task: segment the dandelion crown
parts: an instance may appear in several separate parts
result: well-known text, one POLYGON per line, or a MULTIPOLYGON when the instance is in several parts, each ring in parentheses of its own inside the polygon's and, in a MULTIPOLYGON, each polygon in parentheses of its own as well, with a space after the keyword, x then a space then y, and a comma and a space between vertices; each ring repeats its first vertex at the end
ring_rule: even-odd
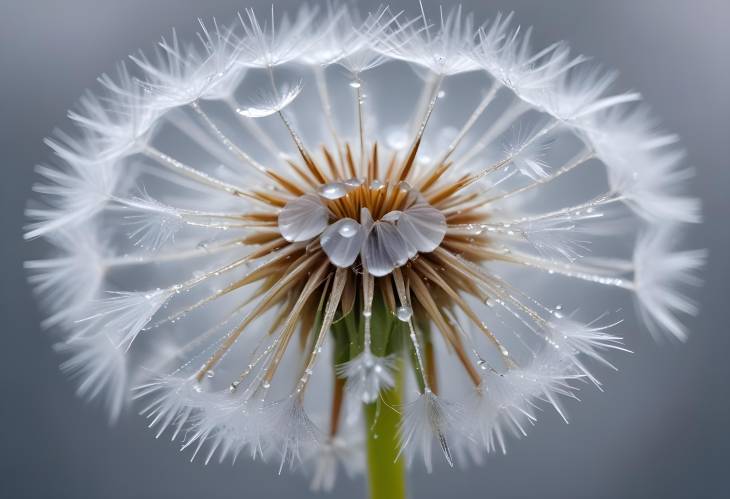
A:
POLYGON ((696 308, 679 287, 693 283, 704 252, 675 250, 680 224, 699 221, 699 203, 680 192, 688 173, 674 135, 662 132, 635 92, 612 91, 615 74, 598 69, 560 43, 533 51, 529 33, 501 14, 479 26, 458 9, 410 19, 386 7, 362 16, 351 8, 302 8, 295 16, 243 12, 232 25, 202 24, 197 43, 184 44, 175 37, 163 39, 154 55, 136 54, 112 76, 100 76, 101 94, 86 94, 69 116, 77 127, 47 140, 57 162, 41 167, 26 237, 46 240, 55 255, 25 264, 49 314, 44 324, 61 332, 62 367, 78 380, 79 394, 105 401, 112 419, 134 398, 158 435, 166 433, 203 460, 233 458, 243 453, 274 460, 280 468, 303 464, 316 488, 332 488, 338 466, 350 473, 360 470, 367 450, 371 480, 383 462, 397 470, 419 454, 430 470, 433 446, 449 463, 505 448, 507 436, 524 436, 544 403, 566 416, 561 402, 586 381, 600 387, 591 366, 610 350, 625 350, 615 331, 621 318, 596 307, 611 289, 632 294, 651 332, 686 336, 679 314, 693 314, 696 308), (560 306, 562 294, 581 302, 560 306))

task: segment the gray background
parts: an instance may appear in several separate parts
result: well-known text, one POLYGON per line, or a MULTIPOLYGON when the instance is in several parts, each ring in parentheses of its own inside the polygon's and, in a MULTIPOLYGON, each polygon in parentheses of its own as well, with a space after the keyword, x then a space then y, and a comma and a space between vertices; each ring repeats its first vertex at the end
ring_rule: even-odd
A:
MULTIPOLYGON (((450 471, 440 467, 430 477, 419 470, 412 475, 411 497, 531 497, 548 498, 623 497, 727 497, 730 403, 727 383, 730 373, 730 332, 727 327, 730 233, 726 220, 730 183, 730 56, 730 4, 727 0, 511 1, 463 1, 465 9, 486 18, 500 10, 515 10, 520 24, 534 25, 537 45, 565 38, 577 50, 621 71, 622 86, 639 89, 663 118, 668 128, 681 134, 698 173, 692 184, 693 192, 704 199, 705 225, 691 229, 692 245, 710 248, 710 262, 705 272, 706 284, 699 295, 703 313, 689 323, 694 333, 687 345, 656 344, 643 334, 628 338, 635 355, 616 357, 620 374, 602 372, 606 391, 584 390, 582 404, 568 404, 573 420, 568 426, 547 412, 528 439, 512 443, 508 456, 490 457, 484 467, 450 471)), ((191 37, 198 16, 229 20, 236 10, 253 4, 266 8, 267 2, 224 0, 207 1, 139 0, 0 0, 0 177, 2 225, 0 308, 1 313, 0 492, 1 498, 242 497, 309 497, 306 480, 299 475, 275 476, 275 467, 242 461, 235 466, 190 464, 170 443, 153 439, 140 418, 127 414, 115 428, 109 428, 101 411, 74 398, 72 385, 59 373, 49 339, 38 327, 39 315, 20 266, 31 250, 21 239, 24 205, 33 179, 32 166, 49 156, 41 142, 95 77, 138 48, 149 48, 174 26, 185 39, 191 37)), ((340 478, 333 497, 363 497, 363 483, 340 478)), ((409 0, 404 5, 413 12, 418 3, 409 0)), ((277 2, 282 8, 294 2, 277 2)))

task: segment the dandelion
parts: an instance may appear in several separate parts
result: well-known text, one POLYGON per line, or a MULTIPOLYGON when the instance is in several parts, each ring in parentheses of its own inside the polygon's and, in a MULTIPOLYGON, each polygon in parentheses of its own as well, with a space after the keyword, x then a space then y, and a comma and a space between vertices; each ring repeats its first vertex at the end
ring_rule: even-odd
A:
POLYGON ((242 454, 274 461, 279 472, 299 467, 311 476, 313 489, 332 489, 338 468, 350 475, 367 469, 372 497, 403 497, 405 466, 420 457, 430 471, 435 450, 449 464, 507 447, 508 436, 525 436, 545 404, 567 420, 566 400, 575 399, 579 384, 601 386, 592 363, 611 366, 607 353, 626 350, 616 331, 622 318, 593 308, 612 289, 632 295, 652 332, 686 337, 681 317, 698 311, 682 287, 694 284, 704 251, 676 251, 681 222, 699 222, 699 204, 681 191, 688 174, 675 136, 662 131, 635 93, 614 90, 615 75, 593 66, 562 43, 533 51, 528 31, 514 25, 510 14, 479 25, 459 8, 410 19, 384 6, 368 14, 331 6, 322 10, 304 6, 293 16, 245 11, 229 26, 204 22, 196 45, 165 37, 153 55, 136 54, 112 76, 100 77, 101 95, 88 94, 69 116, 79 130, 58 133, 48 141, 57 162, 38 168, 37 203, 28 209, 27 239, 43 238, 57 254, 26 265, 49 313, 46 325, 59 330, 63 367, 79 380, 79 394, 105 400, 112 419, 134 400, 157 436, 167 435, 203 461, 236 459, 242 454), (584 299, 563 310, 561 290, 578 286, 584 299), (633 256, 617 254, 617 241, 636 247, 633 256))

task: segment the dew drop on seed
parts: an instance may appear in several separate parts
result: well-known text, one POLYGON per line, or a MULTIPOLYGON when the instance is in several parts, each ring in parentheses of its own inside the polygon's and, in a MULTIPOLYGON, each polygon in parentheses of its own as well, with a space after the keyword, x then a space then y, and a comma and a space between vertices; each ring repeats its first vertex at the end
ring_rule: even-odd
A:
POLYGON ((333 182, 331 183, 324 184, 318 187, 317 191, 319 195, 327 199, 333 200, 338 199, 344 197, 347 193, 347 187, 345 184, 338 182, 333 182))
POLYGON ((353 177, 343 181, 344 185, 350 188, 356 188, 362 185, 364 181, 363 179, 355 177, 353 177))
POLYGON ((406 322, 410 320, 412 316, 412 309, 408 306, 401 306, 397 308, 396 313, 397 318, 401 321, 406 322))
POLYGON ((353 220, 346 220, 342 222, 337 230, 340 235, 345 238, 350 238, 357 234, 358 230, 359 224, 353 220))

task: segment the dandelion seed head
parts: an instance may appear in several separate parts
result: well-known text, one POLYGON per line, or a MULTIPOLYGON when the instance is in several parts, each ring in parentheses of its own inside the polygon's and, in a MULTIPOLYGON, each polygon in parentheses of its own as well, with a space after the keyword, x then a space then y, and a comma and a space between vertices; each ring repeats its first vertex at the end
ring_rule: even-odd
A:
POLYGON ((515 25, 511 13, 482 23, 458 7, 409 18, 384 6, 371 12, 330 5, 321 9, 303 5, 296 13, 243 11, 231 23, 201 22, 198 39, 188 42, 167 34, 153 52, 137 53, 114 74, 99 77, 100 91, 86 94, 69 116, 75 128, 47 140, 55 161, 41 167, 25 237, 42 239, 54 249, 50 257, 25 263, 48 314, 45 324, 59 331, 63 368, 77 380, 81 396, 103 400, 114 420, 133 399, 157 436, 167 435, 192 457, 205 463, 248 456, 272 460, 280 472, 299 467, 311 476, 313 489, 331 490, 339 467, 350 474, 362 471, 362 404, 383 405, 383 393, 403 389, 400 457, 410 462, 419 455, 430 471, 435 447, 449 464, 507 447, 509 438, 525 436, 546 405, 566 420, 580 382, 601 386, 594 363, 612 367, 610 355, 627 349, 619 335, 621 318, 596 309, 593 321, 581 317, 602 301, 582 293, 582 302, 556 306, 562 287, 539 295, 529 283, 541 279, 568 287, 571 280, 630 293, 652 333, 686 337, 684 318, 698 311, 683 287, 698 284, 696 272, 706 256, 702 250, 678 250, 682 223, 699 221, 699 204, 682 189, 690 173, 676 136, 662 130, 635 92, 615 89, 615 73, 604 71, 560 42, 543 49, 532 48, 529 30, 515 25), (615 258, 605 236, 632 238, 634 257, 615 258))

